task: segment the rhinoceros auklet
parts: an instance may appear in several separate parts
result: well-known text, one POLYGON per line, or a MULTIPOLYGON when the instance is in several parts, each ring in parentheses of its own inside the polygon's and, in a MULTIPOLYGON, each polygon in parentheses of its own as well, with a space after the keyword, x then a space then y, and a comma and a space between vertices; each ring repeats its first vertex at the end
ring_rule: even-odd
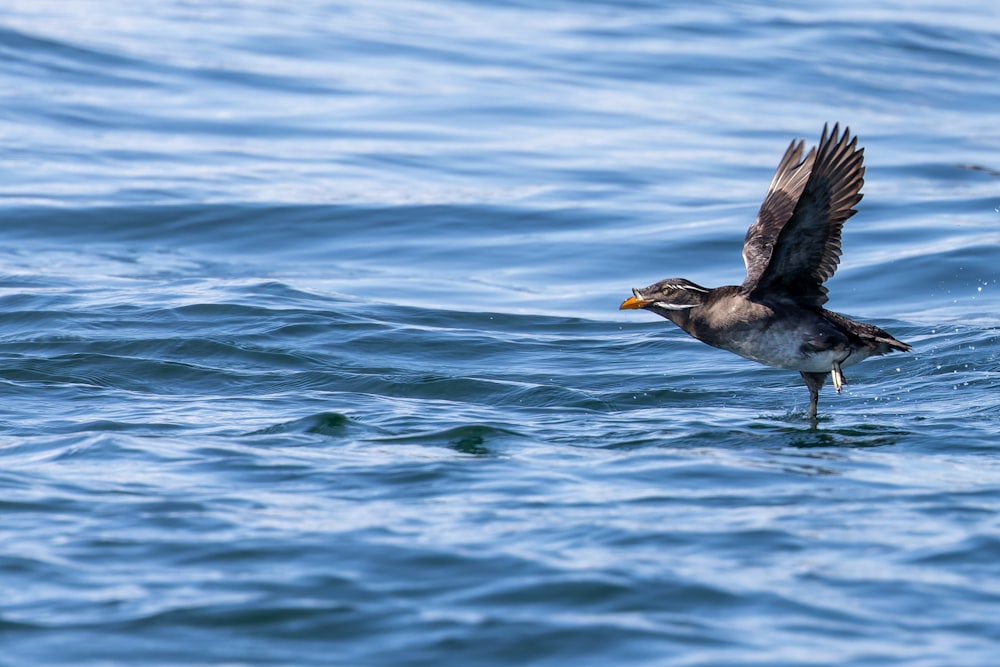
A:
POLYGON ((782 158, 756 218, 746 234, 742 251, 747 275, 742 285, 705 288, 683 278, 666 279, 634 292, 619 308, 650 310, 666 318, 698 340, 773 367, 799 371, 810 393, 809 418, 816 418, 819 391, 830 374, 838 394, 846 381, 841 368, 860 362, 870 356, 912 349, 881 329, 822 308, 828 299, 824 282, 835 273, 841 253, 841 231, 844 222, 856 213, 854 207, 862 198, 860 191, 864 181, 863 152, 847 127, 839 138, 839 125, 835 125, 831 134, 825 126, 819 144, 803 157, 804 141, 793 141, 782 158))

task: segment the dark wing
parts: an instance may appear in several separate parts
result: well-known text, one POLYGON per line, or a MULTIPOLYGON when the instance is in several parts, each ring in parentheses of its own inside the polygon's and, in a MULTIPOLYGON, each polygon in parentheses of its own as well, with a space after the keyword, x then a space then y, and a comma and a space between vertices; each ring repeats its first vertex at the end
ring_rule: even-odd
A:
POLYGON ((755 221, 747 231, 742 252, 747 274, 743 286, 749 292, 756 287, 769 264, 780 232, 792 216, 798 201, 810 175, 815 156, 815 149, 811 149, 806 158, 802 159, 804 141, 792 141, 778 166, 755 221))
MULTIPOLYGON (((807 305, 822 306, 827 300, 827 290, 822 284, 835 273, 841 254, 841 234, 843 223, 857 212, 853 207, 862 199, 860 191, 864 181, 863 149, 857 149, 857 137, 851 138, 848 127, 839 138, 839 125, 835 125, 831 134, 825 126, 808 178, 795 204, 791 216, 774 228, 762 222, 762 214, 749 231, 746 244, 751 244, 751 235, 773 240, 765 267, 751 276, 750 268, 743 286, 746 291, 761 293, 780 291, 807 305)), ((762 211, 769 205, 766 198, 762 211)))

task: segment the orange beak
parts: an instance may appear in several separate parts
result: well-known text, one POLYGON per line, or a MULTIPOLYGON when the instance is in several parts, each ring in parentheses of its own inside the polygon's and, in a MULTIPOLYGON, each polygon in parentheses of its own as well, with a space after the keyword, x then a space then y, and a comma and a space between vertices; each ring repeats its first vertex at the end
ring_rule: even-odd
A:
POLYGON ((633 289, 633 296, 624 301, 620 306, 620 310, 631 309, 640 309, 649 304, 650 300, 643 298, 636 289, 633 289))

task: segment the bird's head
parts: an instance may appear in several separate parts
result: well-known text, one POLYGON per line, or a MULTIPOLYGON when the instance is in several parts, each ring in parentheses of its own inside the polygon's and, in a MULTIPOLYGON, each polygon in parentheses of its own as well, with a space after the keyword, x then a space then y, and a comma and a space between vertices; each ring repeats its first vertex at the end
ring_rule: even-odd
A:
POLYGON ((689 310, 703 304, 708 296, 710 290, 683 278, 675 278, 661 281, 642 289, 632 288, 633 295, 621 304, 620 309, 647 309, 675 322, 686 319, 689 310))

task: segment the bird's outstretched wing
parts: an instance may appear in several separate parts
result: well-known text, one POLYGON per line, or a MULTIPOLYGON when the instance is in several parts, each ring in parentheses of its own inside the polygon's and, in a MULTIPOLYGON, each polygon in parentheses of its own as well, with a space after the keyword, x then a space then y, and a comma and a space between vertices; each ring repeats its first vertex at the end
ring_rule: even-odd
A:
POLYGON ((743 287, 749 291, 758 285, 770 262, 780 233, 795 211, 796 205, 810 176, 815 158, 815 149, 811 149, 808 155, 803 159, 804 141, 793 140, 777 168, 755 221, 747 231, 743 249, 743 258, 748 272, 743 287))
POLYGON ((779 166, 756 220, 747 232, 743 252, 748 274, 742 288, 751 295, 781 292, 806 305, 822 306, 827 300, 827 290, 822 284, 835 273, 841 253, 841 232, 843 223, 857 212, 853 208, 862 198, 860 191, 864 181, 863 149, 857 149, 857 137, 851 137, 848 127, 840 137, 838 124, 830 134, 825 126, 818 148, 810 150, 805 159, 801 159, 803 143, 792 143, 779 166))

